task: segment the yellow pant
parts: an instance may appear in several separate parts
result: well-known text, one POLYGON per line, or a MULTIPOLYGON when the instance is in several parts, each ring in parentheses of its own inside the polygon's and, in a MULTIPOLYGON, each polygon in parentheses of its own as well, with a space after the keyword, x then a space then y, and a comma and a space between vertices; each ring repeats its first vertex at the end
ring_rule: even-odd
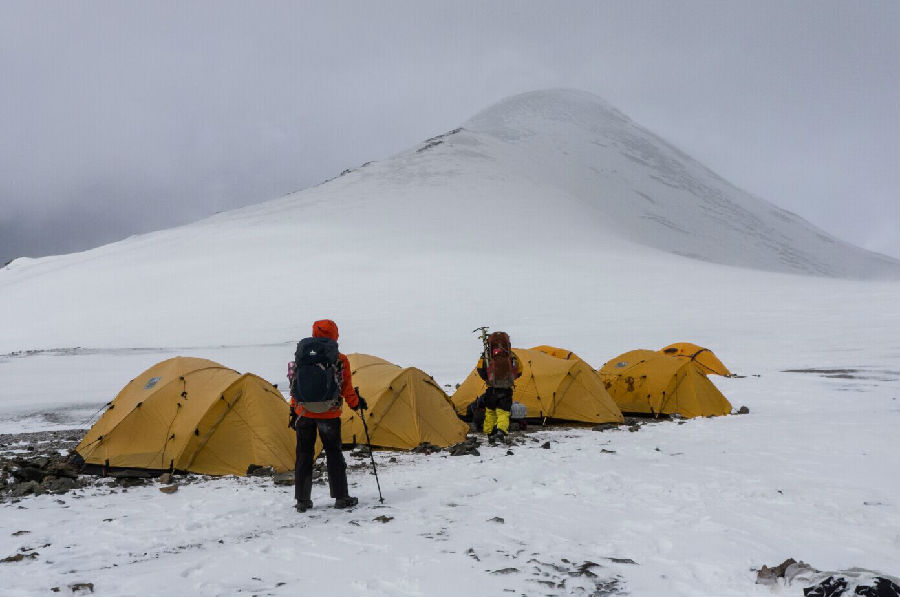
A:
POLYGON ((483 430, 485 434, 489 434, 493 431, 495 427, 504 432, 504 433, 508 433, 510 417, 510 411, 498 408, 496 409, 486 409, 483 430))

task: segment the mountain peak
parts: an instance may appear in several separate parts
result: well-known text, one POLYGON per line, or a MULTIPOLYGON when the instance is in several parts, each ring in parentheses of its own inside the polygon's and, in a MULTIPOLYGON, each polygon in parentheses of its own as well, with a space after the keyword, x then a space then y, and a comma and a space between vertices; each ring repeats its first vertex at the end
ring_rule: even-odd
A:
POLYGON ((900 278, 900 261, 856 247, 831 236, 800 217, 734 186, 677 148, 636 123, 600 97, 587 92, 568 89, 553 89, 520 94, 506 98, 482 111, 463 125, 465 130, 500 142, 504 147, 492 151, 497 171, 503 170, 510 181, 528 180, 536 188, 551 189, 556 197, 573 198, 563 209, 578 211, 578 223, 592 222, 597 234, 617 236, 626 241, 701 260, 756 269, 852 278, 900 278))
POLYGON ((481 111, 465 123, 463 127, 470 130, 495 134, 507 137, 501 133, 521 133, 523 129, 534 129, 544 123, 556 128, 569 125, 584 129, 588 129, 605 124, 625 124, 631 122, 629 118, 599 96, 584 91, 572 89, 550 89, 527 92, 508 97, 481 111))

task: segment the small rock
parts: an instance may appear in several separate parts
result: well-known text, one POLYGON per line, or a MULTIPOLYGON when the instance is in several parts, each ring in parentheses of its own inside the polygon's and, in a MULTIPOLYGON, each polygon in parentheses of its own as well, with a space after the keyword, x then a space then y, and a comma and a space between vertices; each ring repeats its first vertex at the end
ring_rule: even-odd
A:
POLYGON ((13 536, 19 536, 30 533, 30 531, 26 530, 19 530, 21 531, 17 531, 11 534, 13 536))
POLYGON ((738 409, 737 414, 749 414, 750 412, 749 408, 746 406, 742 406, 738 409))
POLYGON ((610 454, 614 454, 617 452, 614 450, 608 450, 604 448, 599 452, 604 453, 610 454))
MULTIPOLYGON (((792 566, 793 566, 799 563, 792 558, 789 558, 777 566, 770 568, 765 565, 761 567, 757 574, 756 584, 774 585, 779 577, 783 578, 787 569, 792 566)), ((799 562, 805 566, 805 563, 799 562)))
POLYGON ((503 574, 505 575, 520 571, 516 568, 512 567, 507 568, 500 569, 496 570, 490 572, 493 574, 503 574))
POLYGON ((53 476, 49 476, 44 479, 43 486, 48 493, 59 494, 65 493, 73 489, 80 487, 81 485, 76 479, 65 477, 58 478, 53 476))
POLYGON ((159 488, 159 491, 166 494, 170 494, 174 493, 179 490, 178 489, 178 485, 174 484, 165 486, 159 488))
POLYGON ((77 479, 79 475, 79 469, 66 461, 53 461, 47 468, 48 473, 58 477, 65 477, 73 479, 77 479))
POLYGON ((168 472, 164 472, 166 473, 161 474, 157 479, 160 483, 166 485, 166 484, 170 484, 172 481, 172 474, 168 472))
POLYGON ((414 453, 419 453, 428 455, 432 453, 441 451, 441 447, 433 445, 428 442, 424 442, 419 445, 410 451, 414 453))
POLYGON ((37 495, 42 493, 42 489, 38 482, 33 480, 14 484, 10 492, 10 496, 14 498, 22 497, 28 495, 34 494, 37 495))
POLYGON ((763 566, 756 574, 756 584, 761 585, 773 585, 778 581, 778 577, 773 569, 763 564, 763 566))
POLYGON ((546 442, 540 446, 541 448, 546 449, 550 449, 550 442, 548 441, 546 442))
POLYGON ((515 454, 514 453, 512 450, 507 450, 506 454, 507 456, 511 456, 515 454))
POLYGON ((286 486, 290 486, 294 485, 295 481, 294 471, 288 471, 283 473, 277 474, 273 478, 273 482, 275 485, 286 486))
POLYGON ((36 559, 39 554, 36 552, 29 553, 18 553, 14 555, 3 558, 0 563, 8 563, 17 562, 21 561, 25 559, 36 559))
MULTIPOLYGON (((586 576, 590 578, 596 578, 598 575, 591 570, 590 568, 599 567, 599 564, 590 561, 586 561, 578 567, 577 572, 573 573, 576 575, 586 576)), ((574 574, 570 572, 569 575, 574 574)))
POLYGON ((350 456, 357 458, 367 458, 372 454, 371 450, 368 446, 364 445, 359 445, 351 451, 350 456))
POLYGON ((615 563, 637 565, 637 562, 629 558, 623 558, 609 557, 607 559, 615 563))
POLYGON ((495 522, 500 524, 504 524, 505 522, 504 518, 496 516, 488 520, 488 522, 495 522))
POLYGON ((33 466, 25 465, 12 472, 15 478, 25 482, 33 481, 39 482, 44 478, 45 472, 41 469, 33 466))
POLYGON ((82 592, 87 593, 94 593, 94 587, 93 583, 76 583, 68 586, 73 593, 78 593, 82 592))
POLYGON ((453 445, 448 448, 451 456, 472 455, 476 456, 480 455, 477 447, 480 443, 477 438, 469 436, 465 441, 453 445))
POLYGON ((384 523, 390 522, 393 518, 392 516, 382 515, 378 516, 373 519, 374 521, 378 521, 384 523))
POLYGON ((270 466, 263 466, 252 464, 248 466, 246 473, 247 476, 254 476, 258 477, 273 476, 275 473, 275 469, 270 466))
POLYGON ((639 424, 636 424, 629 426, 628 429, 629 432, 636 432, 640 430, 640 426, 639 424))

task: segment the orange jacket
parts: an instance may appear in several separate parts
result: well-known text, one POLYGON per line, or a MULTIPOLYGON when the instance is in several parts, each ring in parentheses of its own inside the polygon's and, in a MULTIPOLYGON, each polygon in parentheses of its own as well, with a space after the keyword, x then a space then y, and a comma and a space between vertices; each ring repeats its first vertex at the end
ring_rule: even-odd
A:
MULTIPOLYGON (((358 405, 359 398, 353 386, 349 361, 343 353, 339 353, 342 369, 341 395, 350 407, 355 409, 358 405)), ((321 413, 308 412, 297 402, 292 394, 290 406, 298 416, 319 419, 326 419, 337 418, 341 416, 342 409, 341 405, 321 413)), ((336 341, 339 335, 337 326, 332 320, 320 320, 313 324, 312 337, 328 337, 336 341)))

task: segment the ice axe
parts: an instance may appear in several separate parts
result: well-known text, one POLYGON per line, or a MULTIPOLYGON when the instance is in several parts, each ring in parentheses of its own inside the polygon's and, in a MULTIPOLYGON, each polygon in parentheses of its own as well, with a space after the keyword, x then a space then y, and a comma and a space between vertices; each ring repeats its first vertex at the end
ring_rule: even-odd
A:
MULTIPOLYGON (((384 499, 381 492, 379 480, 377 474, 377 470, 372 449, 368 428, 365 420, 364 411, 366 409, 360 409, 358 412, 364 428, 368 448, 373 469, 373 473, 375 477, 379 495, 379 502, 384 504, 384 499)), ((355 386, 354 390, 360 398, 359 388, 355 386)))

